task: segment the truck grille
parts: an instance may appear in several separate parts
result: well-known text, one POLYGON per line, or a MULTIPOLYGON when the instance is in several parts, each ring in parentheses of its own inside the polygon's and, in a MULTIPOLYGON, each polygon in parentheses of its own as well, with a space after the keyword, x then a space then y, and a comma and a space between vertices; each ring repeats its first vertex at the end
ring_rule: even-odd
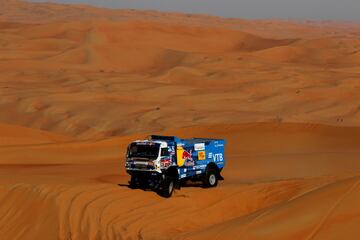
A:
POLYGON ((145 165, 136 164, 132 164, 132 166, 130 167, 137 169, 154 169, 154 167, 153 166, 145 165))
POLYGON ((155 169, 154 165, 152 161, 142 161, 136 160, 134 161, 133 161, 129 164, 132 169, 139 169, 139 170, 143 169, 152 170, 150 169, 155 169))

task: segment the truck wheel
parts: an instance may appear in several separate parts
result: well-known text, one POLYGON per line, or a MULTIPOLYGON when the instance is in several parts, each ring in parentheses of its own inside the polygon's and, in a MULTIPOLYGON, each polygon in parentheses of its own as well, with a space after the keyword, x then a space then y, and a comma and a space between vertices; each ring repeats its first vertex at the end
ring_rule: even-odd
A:
POLYGON ((174 190, 175 184, 174 178, 170 177, 166 177, 162 185, 162 189, 161 190, 160 195, 166 198, 170 198, 172 195, 174 190))
POLYGON ((137 189, 139 186, 138 182, 138 178, 132 175, 130 180, 129 183, 129 188, 133 189, 137 189))
POLYGON ((210 169, 206 171, 203 182, 205 187, 209 188, 212 187, 216 187, 218 183, 217 172, 214 170, 210 169))

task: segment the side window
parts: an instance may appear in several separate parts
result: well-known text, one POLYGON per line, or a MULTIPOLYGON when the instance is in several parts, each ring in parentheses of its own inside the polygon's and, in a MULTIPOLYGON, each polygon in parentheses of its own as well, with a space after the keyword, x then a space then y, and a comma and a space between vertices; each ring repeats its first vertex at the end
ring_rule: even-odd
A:
POLYGON ((169 152, 168 148, 162 148, 161 151, 161 156, 169 156, 169 152))

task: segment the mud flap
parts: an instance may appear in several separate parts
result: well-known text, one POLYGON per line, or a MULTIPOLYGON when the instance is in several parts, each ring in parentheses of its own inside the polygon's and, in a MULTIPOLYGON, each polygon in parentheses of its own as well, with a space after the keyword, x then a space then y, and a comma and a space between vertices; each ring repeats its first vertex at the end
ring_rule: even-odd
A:
POLYGON ((181 188, 181 182, 178 178, 178 180, 176 180, 174 187, 175 189, 180 190, 181 188))
POLYGON ((218 180, 224 180, 224 178, 219 172, 218 176, 218 180))

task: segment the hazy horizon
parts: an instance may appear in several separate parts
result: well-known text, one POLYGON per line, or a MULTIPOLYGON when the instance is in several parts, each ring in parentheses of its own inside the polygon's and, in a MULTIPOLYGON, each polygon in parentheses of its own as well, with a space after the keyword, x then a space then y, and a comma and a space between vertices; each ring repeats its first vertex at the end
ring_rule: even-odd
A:
POLYGON ((224 0, 220 2, 217 0, 139 0, 121 0, 117 1, 113 0, 54 0, 50 1, 38 0, 33 1, 38 2, 80 3, 102 7, 115 8, 148 9, 163 11, 170 11, 207 14, 225 17, 261 19, 268 18, 310 20, 333 20, 356 21, 360 20, 360 0, 344 0, 340 2, 336 0, 304 0, 300 1, 292 0, 224 0))

